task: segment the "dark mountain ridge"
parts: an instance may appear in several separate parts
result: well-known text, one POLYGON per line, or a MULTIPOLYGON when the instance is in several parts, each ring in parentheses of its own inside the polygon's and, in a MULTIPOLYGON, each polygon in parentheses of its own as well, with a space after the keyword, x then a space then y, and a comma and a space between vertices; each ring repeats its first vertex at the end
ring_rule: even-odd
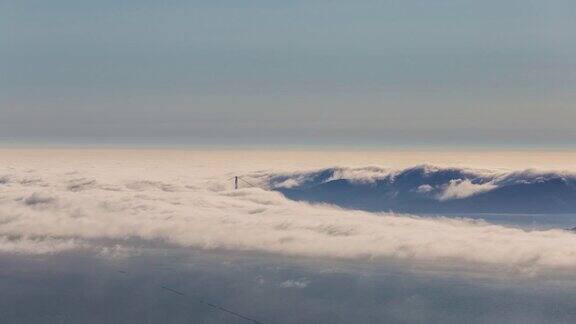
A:
POLYGON ((418 166, 397 171, 374 168, 351 169, 347 168, 332 168, 315 171, 271 176, 268 181, 269 187, 282 193, 287 197, 294 200, 335 204, 342 207, 372 211, 389 211, 413 213, 524 213, 528 214, 557 213, 576 213, 576 175, 565 172, 542 172, 530 170, 503 173, 455 168, 439 168, 431 166, 418 166))

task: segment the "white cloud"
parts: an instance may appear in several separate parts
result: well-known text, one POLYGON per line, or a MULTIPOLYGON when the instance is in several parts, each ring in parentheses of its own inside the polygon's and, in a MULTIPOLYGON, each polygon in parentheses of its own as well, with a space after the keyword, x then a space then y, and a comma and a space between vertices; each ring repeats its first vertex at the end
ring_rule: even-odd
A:
POLYGON ((499 187, 491 182, 479 184, 472 183, 469 179, 459 180, 451 180, 449 184, 444 188, 443 192, 439 195, 438 199, 441 201, 464 198, 472 196, 476 194, 489 191, 499 187))
MULTIPOLYGON (((89 246, 99 248, 102 241, 111 240, 125 246, 130 238, 153 242, 161 241, 183 247, 210 249, 248 250, 300 256, 358 259, 389 258, 417 260, 483 263, 521 267, 576 267, 576 235, 563 230, 527 231, 463 219, 432 218, 350 211, 326 205, 313 205, 286 200, 281 194, 258 188, 232 189, 230 174, 245 174, 268 164, 249 160, 242 163, 222 165, 214 156, 179 158, 175 152, 161 156, 147 155, 143 158, 134 152, 111 152, 111 157, 97 157, 76 153, 50 160, 13 158, 14 162, 1 167, 0 172, 12 179, 0 189, 0 251, 7 253, 50 253, 89 246), (36 183, 19 181, 30 177, 30 172, 39 179, 36 183), (81 188, 70 188, 71 181, 80 178, 81 188)), ((452 196, 478 192, 477 184, 454 184, 452 196)))
POLYGON ((431 186, 427 184, 423 184, 425 185, 420 185, 416 190, 417 192, 422 193, 427 193, 431 191, 433 191, 434 188, 431 186))
POLYGON ((291 188, 296 187, 300 184, 299 183, 296 179, 290 178, 275 185, 276 188, 291 188))
POLYGON ((368 167, 354 168, 340 167, 334 169, 334 175, 326 181, 345 179, 353 182, 368 183, 372 183, 378 180, 386 177, 392 175, 392 170, 378 167, 368 167))
POLYGON ((72 239, 61 239, 46 237, 32 238, 24 237, 0 236, 0 253, 27 254, 48 254, 61 252, 79 249, 84 247, 83 244, 72 239))

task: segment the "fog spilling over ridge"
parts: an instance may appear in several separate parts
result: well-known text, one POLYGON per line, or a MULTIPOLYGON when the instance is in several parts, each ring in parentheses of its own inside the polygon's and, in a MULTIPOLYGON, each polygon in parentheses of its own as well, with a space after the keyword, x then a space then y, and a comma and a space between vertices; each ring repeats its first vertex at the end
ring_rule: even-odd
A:
POLYGON ((562 171, 542 171, 530 170, 502 172, 461 168, 442 168, 426 165, 398 170, 385 169, 376 167, 360 168, 329 168, 315 171, 291 173, 271 176, 268 183, 271 188, 281 192, 291 199, 335 204, 343 207, 374 211, 387 211, 429 213, 447 212, 476 213, 576 213, 576 174, 562 171))
MULTIPOLYGON (((576 235, 563 229, 530 231, 461 218, 429 218, 401 214, 346 210, 332 205, 293 201, 277 191, 264 187, 245 186, 234 191, 231 177, 238 175, 253 175, 247 180, 263 185, 268 179, 279 190, 314 188, 341 179, 352 188, 372 188, 385 179, 395 178, 394 185, 403 177, 422 180, 410 182, 417 189, 414 194, 429 196, 431 200, 441 203, 468 199, 530 180, 534 183, 557 183, 559 174, 525 172, 504 174, 494 171, 474 171, 423 167, 400 171, 376 168, 360 169, 344 167, 317 172, 297 171, 306 161, 286 168, 271 170, 272 159, 262 159, 249 152, 242 153, 242 161, 232 154, 217 156, 208 152, 103 151, 57 152, 48 150, 33 158, 3 152, 5 161, 0 170, 0 252, 12 254, 42 254, 84 250, 115 257, 145 252, 149 246, 160 245, 182 249, 222 249, 236 251, 257 251, 285 255, 368 260, 382 258, 429 261, 441 260, 459 263, 476 263, 522 267, 576 267, 576 235), (457 175, 461 180, 450 182, 452 175, 457 175), (420 176, 407 177, 412 173, 420 176)), ((567 174, 561 182, 566 186, 572 186, 572 179, 567 174)))

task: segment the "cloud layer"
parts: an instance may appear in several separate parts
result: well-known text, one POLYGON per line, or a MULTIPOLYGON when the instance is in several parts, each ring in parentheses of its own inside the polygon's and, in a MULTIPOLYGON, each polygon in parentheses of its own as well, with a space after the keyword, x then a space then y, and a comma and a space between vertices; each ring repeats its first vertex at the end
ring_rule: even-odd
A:
MULTIPOLYGON (((576 267, 576 235, 563 230, 527 231, 465 219, 429 218, 408 215, 344 210, 334 206, 292 201, 277 192, 259 188, 232 189, 231 175, 251 173, 256 175, 252 180, 264 179, 278 171, 259 172, 260 164, 243 163, 235 169, 224 168, 218 161, 197 157, 192 161, 169 160, 151 155, 134 159, 112 151, 109 156, 96 159, 76 154, 68 156, 65 163, 59 160, 23 159, 3 166, 0 175, 3 181, 0 187, 0 251, 7 253, 57 253, 65 250, 92 249, 103 252, 144 249, 149 244, 165 244, 183 248, 258 251, 301 256, 357 259, 394 258, 410 260, 477 263, 526 267, 576 267)), ((513 181, 505 177, 500 181, 513 181)), ((329 179, 335 175, 324 175, 329 179)))

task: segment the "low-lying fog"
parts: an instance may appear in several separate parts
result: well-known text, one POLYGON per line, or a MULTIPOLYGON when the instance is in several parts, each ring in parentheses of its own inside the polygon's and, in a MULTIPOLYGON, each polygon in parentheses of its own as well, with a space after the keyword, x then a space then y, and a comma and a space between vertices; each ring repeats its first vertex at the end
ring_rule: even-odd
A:
MULTIPOLYGON (((576 267, 576 234, 563 229, 572 220, 567 215, 560 226, 518 226, 512 221, 499 222, 497 214, 471 219, 462 214, 429 217, 397 213, 353 210, 326 204, 314 204, 290 200, 271 188, 268 180, 278 175, 298 174, 332 166, 354 171, 370 165, 392 171, 426 163, 441 167, 470 168, 500 174, 535 168, 571 175, 568 165, 573 153, 499 152, 499 163, 489 162, 492 153, 328 152, 198 151, 174 150, 0 150, 0 290, 0 315, 6 323, 80 323, 171 322, 226 323, 257 322, 267 323, 474 322, 572 322, 576 317, 576 303, 569 298, 576 292, 571 274, 576 267), (238 190, 234 190, 234 176, 241 176, 238 190), (545 156, 547 165, 535 162, 545 156)), ((466 198, 493 188, 485 187, 450 199, 466 198)), ((437 187, 439 197, 449 187, 437 187)))

